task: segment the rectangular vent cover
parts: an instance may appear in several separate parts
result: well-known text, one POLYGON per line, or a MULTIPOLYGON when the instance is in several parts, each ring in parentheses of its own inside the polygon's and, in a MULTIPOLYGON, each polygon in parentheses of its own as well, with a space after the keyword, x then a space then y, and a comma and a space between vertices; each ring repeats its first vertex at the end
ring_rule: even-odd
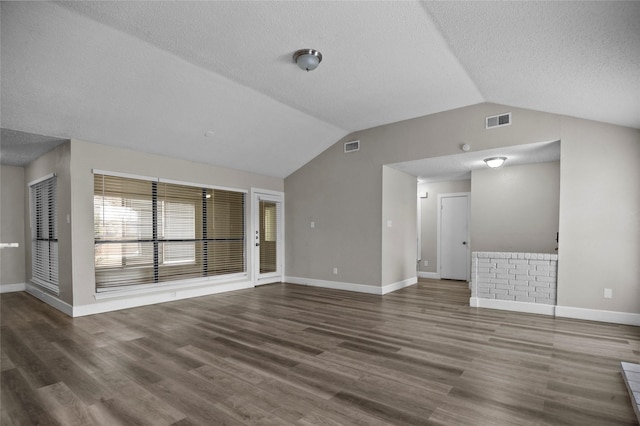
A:
POLYGON ((350 141, 345 143, 344 146, 344 152, 346 153, 350 152, 359 151, 360 145, 360 141, 358 140, 353 140, 355 141, 350 141))
POLYGON ((505 113, 500 115, 490 116, 486 117, 486 129, 498 127, 506 126, 511 124, 511 113, 505 113))

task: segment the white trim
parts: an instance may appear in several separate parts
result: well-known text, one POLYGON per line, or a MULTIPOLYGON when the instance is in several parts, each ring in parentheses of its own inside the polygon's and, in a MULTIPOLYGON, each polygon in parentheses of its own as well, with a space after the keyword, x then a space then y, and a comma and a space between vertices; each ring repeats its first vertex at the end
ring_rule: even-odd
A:
POLYGON ((25 287, 25 291, 35 297, 39 299, 58 310, 70 316, 73 316, 73 307, 69 304, 50 294, 42 290, 38 287, 30 283, 26 283, 25 287))
POLYGON ((38 183, 42 182, 51 178, 57 176, 56 173, 50 173, 42 177, 36 179, 28 183, 27 186, 30 187, 37 184, 38 183))
POLYGON ((332 281, 314 279, 297 277, 286 276, 284 282, 294 284, 310 286, 348 291, 378 295, 382 295, 413 285, 417 283, 417 277, 413 277, 405 280, 383 286, 378 286, 332 281))
POLYGON ((282 283, 284 279, 283 276, 279 275, 277 276, 269 277, 269 276, 261 278, 257 278, 255 281, 255 286, 257 286, 276 283, 282 283))
MULTIPOLYGON (((417 195, 417 206, 416 210, 417 218, 417 222, 416 226, 417 236, 416 240, 417 246, 417 257, 416 255, 417 263, 417 269, 419 269, 422 258, 422 217, 421 198, 419 192, 417 195)), ((419 181, 418 184, 419 186, 419 181)))
POLYGON ((92 174, 97 174, 115 177, 129 178, 134 179, 149 181, 154 181, 158 182, 160 178, 147 176, 127 173, 122 172, 108 171, 96 169, 92 169, 92 174))
POLYGON ((593 321, 636 326, 640 326, 640 314, 634 313, 611 311, 581 308, 512 301, 471 297, 470 302, 471 307, 494 309, 555 316, 557 318, 569 318, 593 321))
POLYGON ((214 189, 228 191, 246 193, 250 192, 248 190, 229 187, 225 187, 213 185, 210 185, 199 183, 182 181, 162 178, 158 178, 158 182, 163 183, 175 184, 179 185, 196 187, 201 188, 214 189))
POLYGON ((417 275, 416 277, 412 277, 405 280, 382 286, 382 290, 381 294, 383 295, 402 289, 407 287, 413 285, 417 284, 418 280, 417 275))
POLYGON ((169 281, 165 282, 107 288, 94 292, 94 298, 97 300, 147 294, 154 293, 160 291, 166 291, 183 290, 194 286, 213 285, 223 282, 224 284, 237 281, 244 281, 248 279, 248 275, 245 271, 241 273, 203 277, 193 279, 169 281))
POLYGON ((421 278, 437 279, 441 279, 439 272, 428 272, 418 271, 418 277, 421 278))
POLYGON ((304 285, 325 288, 350 291, 364 293, 380 295, 382 294, 382 287, 378 286, 367 285, 351 283, 332 281, 287 276, 286 276, 285 279, 285 283, 304 285))
POLYGON ((108 171, 96 169, 92 169, 93 174, 97 174, 116 177, 128 178, 163 183, 175 184, 200 188, 214 189, 244 193, 248 193, 248 190, 236 188, 219 186, 201 183, 177 180, 158 177, 154 177, 120 172, 108 171))
POLYGON ((30 283, 31 284, 35 286, 41 287, 56 294, 57 295, 59 295, 59 287, 58 285, 54 285, 45 281, 40 280, 32 277, 30 283))
POLYGON ((548 315, 553 316, 556 312, 556 306, 544 304, 513 301, 472 297, 470 299, 470 306, 475 307, 511 311, 536 314, 548 315))
POLYGON ((21 291, 25 291, 26 287, 26 283, 14 283, 12 284, 0 284, 0 294, 3 293, 17 292, 21 291))
POLYGON ((437 259, 436 272, 438 275, 438 279, 441 279, 441 222, 442 198, 463 197, 467 197, 467 254, 466 281, 470 281, 471 253, 471 225, 470 221, 471 211, 471 192, 459 192, 457 193, 446 193, 438 194, 437 203, 437 259))
POLYGON ((182 289, 165 289, 160 293, 142 295, 120 299, 115 299, 102 301, 91 304, 76 306, 73 307, 73 317, 90 315, 119 310, 185 299, 244 289, 249 289, 254 287, 252 281, 242 281, 212 286, 201 287, 182 289))
POLYGON ((255 286, 279 282, 284 282, 285 266, 285 192, 258 188, 251 188, 250 193, 251 200, 250 225, 250 232, 247 241, 248 246, 247 250, 251 250, 251 256, 252 262, 251 269, 253 281, 255 286), (281 212, 278 227, 280 231, 280 243, 277 247, 277 256, 279 263, 276 273, 274 273, 261 276, 259 270, 259 256, 256 249, 255 242, 255 237, 258 231, 259 211, 259 200, 272 201, 280 204, 281 212))
POLYGON ((257 193, 268 196, 273 196, 275 197, 274 201, 278 201, 277 198, 280 197, 284 197, 284 192, 280 191, 266 189, 258 188, 251 188, 252 195, 253 193, 257 193))
POLYGON ((611 311, 591 309, 562 306, 556 306, 556 316, 559 317, 579 319, 602 322, 639 326, 640 326, 640 314, 634 313, 611 311))

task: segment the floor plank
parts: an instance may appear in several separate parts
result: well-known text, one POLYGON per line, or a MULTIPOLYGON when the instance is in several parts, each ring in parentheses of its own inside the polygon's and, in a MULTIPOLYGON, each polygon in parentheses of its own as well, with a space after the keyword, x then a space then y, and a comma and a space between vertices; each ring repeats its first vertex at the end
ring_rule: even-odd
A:
POLYGON ((92 425, 330 425, 634 425, 638 424, 619 370, 620 361, 640 363, 640 327, 634 327, 468 307, 469 293, 466 283, 423 279, 416 285, 381 297, 370 295, 286 284, 281 284, 72 319, 23 292, 0 294, 1 425, 45 424, 92 425))

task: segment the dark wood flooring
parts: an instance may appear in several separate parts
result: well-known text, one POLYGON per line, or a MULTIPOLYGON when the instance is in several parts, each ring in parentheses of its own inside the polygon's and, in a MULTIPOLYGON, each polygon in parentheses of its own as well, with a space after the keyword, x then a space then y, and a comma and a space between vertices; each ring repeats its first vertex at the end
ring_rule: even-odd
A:
POLYGON ((469 308, 467 283, 421 280, 419 284, 382 297, 378 296, 282 284, 72 319, 23 292, 1 295, 1 425, 216 425, 231 424, 281 425, 403 425, 426 424, 457 425, 637 425, 620 370, 619 361, 640 362, 640 328, 474 308, 469 308))

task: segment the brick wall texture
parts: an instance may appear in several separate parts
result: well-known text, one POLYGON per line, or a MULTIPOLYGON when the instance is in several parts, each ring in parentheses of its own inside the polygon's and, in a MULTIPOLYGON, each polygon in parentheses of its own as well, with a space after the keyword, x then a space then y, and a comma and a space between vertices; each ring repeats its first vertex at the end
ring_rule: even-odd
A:
POLYGON ((472 252, 472 297, 556 305, 557 264, 557 254, 494 252, 472 252))

